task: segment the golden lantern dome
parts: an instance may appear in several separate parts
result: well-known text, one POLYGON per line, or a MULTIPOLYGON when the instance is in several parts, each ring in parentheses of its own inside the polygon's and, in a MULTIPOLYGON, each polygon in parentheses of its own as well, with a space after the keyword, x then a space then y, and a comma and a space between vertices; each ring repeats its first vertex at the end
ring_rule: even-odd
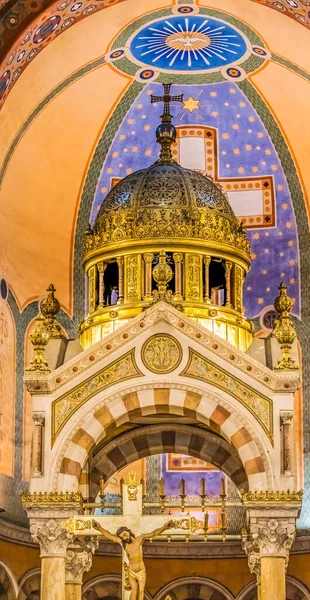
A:
POLYGON ((167 301, 204 326, 241 349, 247 350, 253 338, 251 323, 244 317, 242 294, 244 278, 250 267, 250 247, 244 229, 235 216, 226 195, 212 180, 200 173, 180 166, 172 157, 171 146, 176 140, 176 130, 171 122, 170 107, 170 85, 165 84, 165 108, 161 124, 157 127, 156 136, 161 148, 159 159, 153 165, 133 173, 123 179, 108 193, 101 206, 93 228, 89 226, 85 234, 84 255, 84 267, 88 277, 89 291, 89 314, 80 327, 81 345, 86 348, 98 341, 131 318, 136 316, 159 299, 167 301))

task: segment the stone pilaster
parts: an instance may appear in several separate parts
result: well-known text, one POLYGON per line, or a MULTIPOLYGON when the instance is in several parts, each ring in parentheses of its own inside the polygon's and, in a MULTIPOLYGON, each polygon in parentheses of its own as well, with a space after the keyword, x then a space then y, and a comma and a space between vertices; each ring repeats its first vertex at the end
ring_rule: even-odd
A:
POLYGON ((40 547, 41 567, 41 597, 51 600, 57 600, 60 598, 65 598, 65 558, 68 545, 72 542, 73 536, 64 529, 56 519, 51 519, 47 520, 38 520, 32 523, 30 527, 31 534, 35 542, 39 543, 40 547))
POLYGON ((73 532, 67 525, 68 521, 73 515, 82 513, 82 498, 79 492, 66 493, 50 492, 41 492, 37 493, 22 493, 22 501, 30 522, 30 532, 33 540, 40 545, 41 568, 41 597, 47 600, 57 600, 65 598, 65 563, 68 546, 73 542, 73 532))

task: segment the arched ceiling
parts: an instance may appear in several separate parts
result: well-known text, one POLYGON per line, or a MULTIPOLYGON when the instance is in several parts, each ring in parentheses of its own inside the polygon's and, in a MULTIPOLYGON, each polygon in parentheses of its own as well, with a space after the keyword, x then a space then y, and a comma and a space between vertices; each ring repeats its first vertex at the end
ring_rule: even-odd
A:
MULTIPOLYGON (((26 61, 27 66, 16 80, 1 109, 0 176, 1 245, 0 250, 1 275, 7 279, 21 308, 43 295, 48 284, 53 281, 63 308, 72 316, 74 299, 74 278, 82 281, 81 259, 83 227, 91 217, 92 203, 104 198, 106 184, 98 185, 113 170, 108 153, 113 141, 113 153, 128 151, 117 166, 121 178, 140 161, 145 166, 153 160, 152 153, 156 152, 155 140, 140 153, 139 135, 130 124, 129 110, 135 111, 143 86, 132 72, 120 69, 115 61, 105 62, 105 54, 122 30, 151 11, 168 10, 176 6, 173 0, 150 0, 146 5, 144 0, 125 0, 121 2, 101 2, 105 10, 96 10, 86 18, 79 18, 76 24, 47 35, 46 40, 54 39, 32 60, 26 61), (117 149, 118 135, 136 136, 129 145, 117 149)), ((176 111, 176 125, 191 124, 217 127, 219 153, 217 158, 220 178, 264 175, 285 180, 277 182, 279 211, 275 225, 278 229, 251 232, 253 242, 257 247, 253 252, 253 261, 258 252, 274 254, 273 249, 264 244, 268 237, 282 235, 284 260, 294 261, 289 266, 298 270, 298 257, 285 255, 298 247, 292 203, 300 196, 303 204, 310 186, 310 173, 308 167, 310 144, 306 134, 310 124, 309 105, 309 86, 310 56, 305 50, 309 41, 309 32, 297 22, 252 0, 231 0, 228 11, 226 4, 213 0, 199 0, 199 10, 224 11, 221 18, 232 20, 265 46, 267 56, 260 62, 252 57, 244 81, 230 84, 214 80, 212 90, 203 92, 208 99, 201 101, 201 112, 180 107, 176 111), (230 122, 223 112, 226 103, 232 108, 230 120, 235 116, 240 121, 230 122), (245 135, 255 135, 255 143, 245 141, 245 135), (234 97, 229 90, 236 86, 234 97), (228 163, 227 157, 228 152, 233 153, 228 163), (228 125, 233 134, 226 132, 228 125)), ((187 82, 175 84, 175 91, 181 86, 186 99, 199 92, 205 84, 194 78, 192 89, 187 82)), ((144 101, 143 110, 150 133, 143 137, 143 145, 155 127, 149 103, 144 101)), ((79 17, 80 4, 71 0, 66 10, 79 17)), ((22 47, 28 51, 31 43, 39 49, 40 43, 35 44, 31 38, 22 47)), ((295 275, 283 268, 283 272, 299 286, 295 275)), ((273 288, 269 299, 261 294, 264 304, 272 303, 273 288)), ((92 0, 83 0, 89 8, 92 0)), ((154 81, 154 89, 159 90, 158 82, 154 81)), ((257 298, 257 312, 262 308, 257 298)), ((15 53, 12 60, 17 61, 19 54, 15 53)), ((22 55, 18 64, 24 65, 22 55)))
MULTIPOLYGON (((15 42, 26 30, 29 26, 32 30, 44 19, 48 9, 55 8, 61 3, 50 0, 0 0, 0 56, 4 56, 15 42)), ((309 6, 305 0, 284 0, 280 1, 258 0, 245 0, 255 2, 282 13, 284 15, 295 20, 305 27, 310 28, 309 6)), ((95 10, 99 10, 106 7, 127 0, 101 0, 95 10)))

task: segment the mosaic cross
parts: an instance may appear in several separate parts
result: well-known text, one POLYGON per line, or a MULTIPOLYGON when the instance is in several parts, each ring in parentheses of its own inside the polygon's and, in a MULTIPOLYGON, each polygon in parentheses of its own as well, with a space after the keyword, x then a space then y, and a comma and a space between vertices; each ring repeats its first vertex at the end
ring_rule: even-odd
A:
POLYGON ((164 112, 161 117, 163 123, 171 123, 172 116, 170 112, 170 102, 183 102, 183 94, 177 95, 174 96, 170 94, 171 84, 163 83, 164 91, 164 96, 157 96, 151 95, 151 103, 160 102, 164 102, 164 112))

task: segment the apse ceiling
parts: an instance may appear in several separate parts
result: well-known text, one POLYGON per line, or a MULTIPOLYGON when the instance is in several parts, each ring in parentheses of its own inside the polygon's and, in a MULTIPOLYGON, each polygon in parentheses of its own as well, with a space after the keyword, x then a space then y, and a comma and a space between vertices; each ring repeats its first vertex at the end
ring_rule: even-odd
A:
MULTIPOLYGON (((27 43, 32 36, 39 32, 35 41, 36 46, 27 57, 27 63, 31 62, 39 52, 43 48, 62 32, 86 17, 98 11, 127 0, 75 0, 65 0, 54 2, 50 0, 0 0, 0 58, 3 62, 2 68, 8 63, 13 53, 18 52, 20 56, 20 63, 26 57, 21 46, 27 43)), ((281 13, 293 19, 305 27, 310 28, 310 0, 285 0, 281 1, 255 0, 245 0, 252 2, 256 2, 281 13)), ((4 68, 0 72, 0 100, 1 98, 1 90, 5 89, 7 84, 7 75, 4 68)), ((15 80, 19 77, 23 69, 21 64, 14 73, 15 80)), ((225 6, 219 7, 225 9, 225 6)))

